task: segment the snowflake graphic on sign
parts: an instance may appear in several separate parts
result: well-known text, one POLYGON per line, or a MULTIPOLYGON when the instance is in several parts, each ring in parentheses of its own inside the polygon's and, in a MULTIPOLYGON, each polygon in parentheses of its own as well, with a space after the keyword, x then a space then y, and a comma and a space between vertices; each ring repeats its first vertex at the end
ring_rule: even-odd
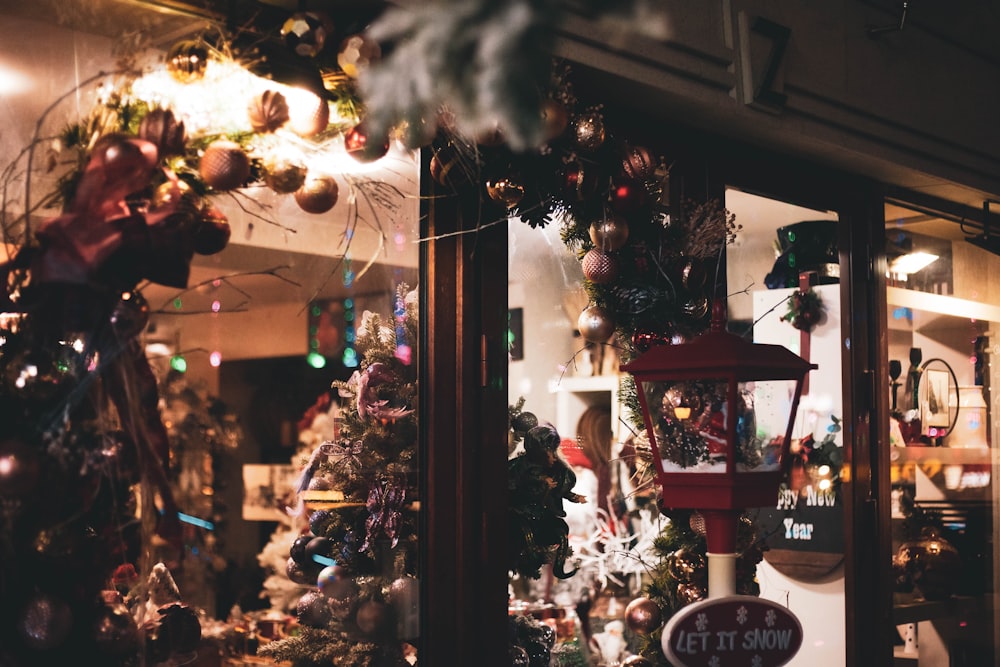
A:
POLYGON ((751 662, 752 667, 763 667, 763 660, 760 655, 755 655, 751 662))
POLYGON ((736 619, 739 624, 742 625, 746 623, 748 619, 748 611, 745 606, 741 606, 737 611, 736 619))
POLYGON ((765 620, 766 624, 769 628, 774 626, 776 619, 776 613, 773 609, 767 611, 765 616, 765 620))
POLYGON ((707 629, 708 625, 708 619, 707 614, 703 613, 699 613, 696 620, 696 627, 699 632, 703 632, 707 629))
POLYGON ((709 667, 721 667, 721 662, 718 656, 712 656, 709 661, 708 664, 709 667))

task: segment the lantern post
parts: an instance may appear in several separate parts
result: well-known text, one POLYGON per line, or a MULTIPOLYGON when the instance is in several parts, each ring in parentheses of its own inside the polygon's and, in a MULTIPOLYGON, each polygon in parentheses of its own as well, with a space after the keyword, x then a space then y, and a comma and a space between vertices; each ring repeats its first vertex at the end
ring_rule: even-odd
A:
POLYGON ((662 496, 661 505, 666 509, 697 509, 704 515, 708 556, 708 598, 732 596, 736 591, 736 546, 738 518, 746 508, 774 505, 782 477, 792 462, 789 451, 795 417, 807 372, 818 367, 781 346, 753 343, 726 331, 725 301, 714 302, 711 329, 685 344, 656 346, 621 368, 633 376, 662 496))

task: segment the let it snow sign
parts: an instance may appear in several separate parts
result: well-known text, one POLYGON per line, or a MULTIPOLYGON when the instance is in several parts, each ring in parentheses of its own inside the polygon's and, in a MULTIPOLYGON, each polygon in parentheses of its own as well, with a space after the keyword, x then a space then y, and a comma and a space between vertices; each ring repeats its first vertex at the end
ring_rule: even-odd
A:
POLYGON ((774 602, 751 596, 731 596, 722 598, 704 600, 687 606, 673 616, 662 632, 662 648, 671 663, 680 667, 778 667, 785 664, 795 656, 802 644, 802 627, 796 616, 786 608, 774 602))

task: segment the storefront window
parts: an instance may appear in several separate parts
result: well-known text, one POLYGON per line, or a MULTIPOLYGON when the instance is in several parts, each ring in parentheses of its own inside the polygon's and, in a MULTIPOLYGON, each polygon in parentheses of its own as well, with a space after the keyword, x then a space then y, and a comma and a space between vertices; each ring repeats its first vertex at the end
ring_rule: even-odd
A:
POLYGON ((895 576, 894 613, 897 635, 896 656, 919 664, 995 665, 997 635, 995 607, 996 531, 994 516, 997 501, 992 452, 997 434, 996 413, 993 329, 1000 316, 1000 298, 992 279, 1000 260, 958 223, 888 204, 885 211, 887 278, 889 377, 883 382, 889 391, 892 503, 893 571, 895 576))
POLYGON ((154 15, 190 38, 149 50, 112 38, 123 26, 70 15, 74 27, 59 27, 26 10, 0 24, 0 143, 5 292, 0 297, 0 405, 4 411, 0 444, 0 664, 223 664, 414 663, 419 636, 420 459, 418 436, 419 155, 391 142, 347 143, 360 133, 350 107, 257 75, 224 37, 201 38, 192 20, 154 15))
POLYGON ((726 206, 742 227, 726 258, 729 331, 751 337, 754 342, 779 344, 819 366, 808 375, 794 425, 792 447, 794 461, 788 481, 777 493, 775 505, 752 512, 767 548, 757 569, 761 597, 786 605, 801 621, 805 637, 795 661, 832 667, 845 664, 845 628, 843 506, 840 490, 840 474, 843 461, 841 365, 842 336, 836 213, 805 208, 730 188, 726 192, 726 206))

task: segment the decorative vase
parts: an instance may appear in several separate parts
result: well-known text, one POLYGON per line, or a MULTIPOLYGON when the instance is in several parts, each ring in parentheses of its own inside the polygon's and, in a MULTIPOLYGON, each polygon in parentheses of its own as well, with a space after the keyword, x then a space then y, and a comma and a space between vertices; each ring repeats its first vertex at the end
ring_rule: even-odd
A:
POLYGON ((940 600, 949 598, 955 590, 961 574, 962 561, 958 551, 952 544, 940 536, 935 527, 923 527, 920 539, 906 542, 900 546, 895 559, 906 573, 916 589, 926 600, 940 600))

